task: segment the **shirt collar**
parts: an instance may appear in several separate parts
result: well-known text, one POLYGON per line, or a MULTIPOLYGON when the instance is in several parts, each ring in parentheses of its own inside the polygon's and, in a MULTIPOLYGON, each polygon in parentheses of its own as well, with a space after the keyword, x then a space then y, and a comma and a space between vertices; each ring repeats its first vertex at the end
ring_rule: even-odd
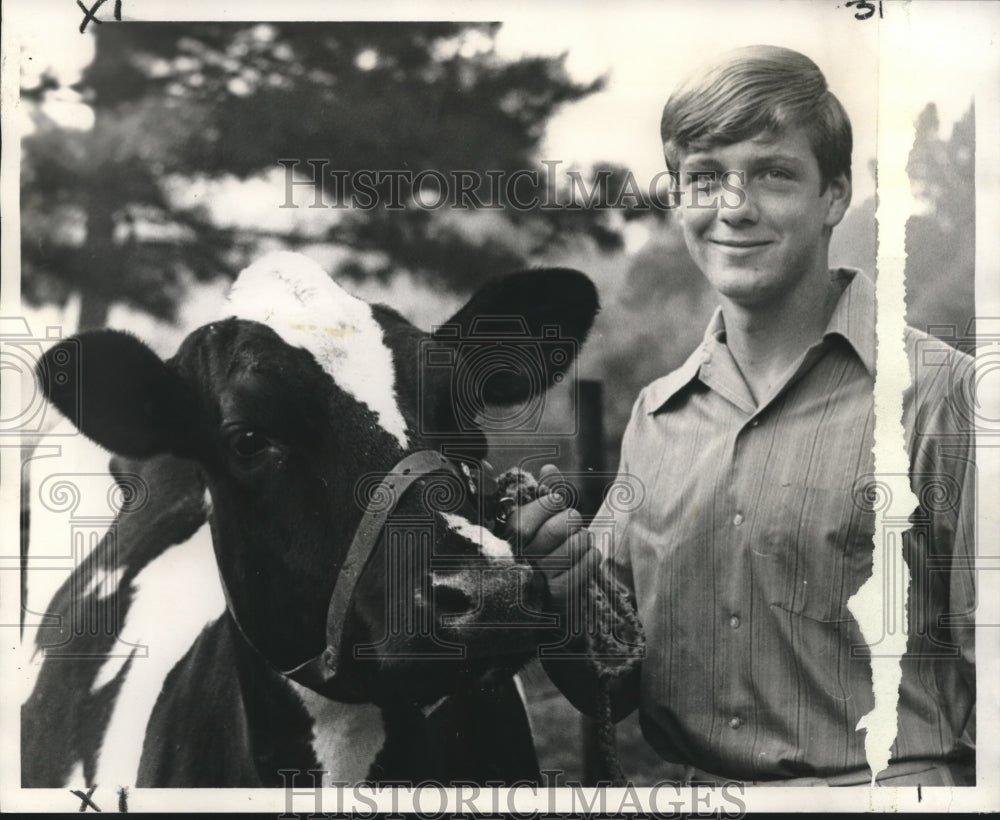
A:
POLYGON ((848 342, 871 376, 875 375, 876 337, 876 310, 874 282, 858 269, 842 267, 830 272, 833 279, 845 282, 845 288, 828 323, 823 339, 836 335, 843 338, 848 342))
MULTIPOLYGON (((874 376, 876 346, 875 329, 875 284, 862 272, 856 268, 842 267, 830 271, 832 279, 844 282, 844 289, 833 311, 824 334, 824 340, 836 336, 847 342, 870 374, 874 376)), ((681 366, 649 386, 649 413, 655 413, 669 400, 698 377, 704 365, 710 360, 713 347, 725 343, 725 326, 721 308, 716 309, 709 322, 701 343, 681 366)))

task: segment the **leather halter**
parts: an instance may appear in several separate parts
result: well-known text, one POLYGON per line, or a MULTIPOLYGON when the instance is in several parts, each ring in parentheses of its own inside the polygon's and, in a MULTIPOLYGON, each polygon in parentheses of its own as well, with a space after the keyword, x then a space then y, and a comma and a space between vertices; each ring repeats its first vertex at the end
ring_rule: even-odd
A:
MULTIPOLYGON (((418 480, 436 472, 447 472, 454 476, 465 486, 474 486, 470 477, 464 474, 449 460, 436 451, 422 450, 405 457, 384 477, 373 493, 352 541, 338 576, 328 607, 326 627, 327 646, 322 652, 290 670, 282 671, 283 675, 319 693, 326 693, 339 683, 338 673, 341 669, 343 628, 356 586, 388 519, 408 489, 418 480), (391 501, 388 505, 379 500, 387 496, 391 501)), ((346 691, 337 691, 338 699, 343 699, 346 691)))

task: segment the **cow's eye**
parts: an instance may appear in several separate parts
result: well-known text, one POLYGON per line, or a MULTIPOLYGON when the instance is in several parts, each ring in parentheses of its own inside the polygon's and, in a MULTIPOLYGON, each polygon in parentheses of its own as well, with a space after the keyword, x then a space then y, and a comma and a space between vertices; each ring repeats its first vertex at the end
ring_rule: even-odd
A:
POLYGON ((228 445, 231 451, 238 457, 242 459, 252 458, 264 452, 270 446, 270 440, 260 432, 250 429, 244 428, 232 432, 228 438, 228 445))

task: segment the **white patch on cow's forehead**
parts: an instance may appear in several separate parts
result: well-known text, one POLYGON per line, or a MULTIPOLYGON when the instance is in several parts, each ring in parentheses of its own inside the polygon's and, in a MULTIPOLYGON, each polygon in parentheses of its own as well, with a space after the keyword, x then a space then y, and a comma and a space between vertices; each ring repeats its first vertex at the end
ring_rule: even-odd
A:
POLYGON ((394 363, 391 352, 385 343, 382 329, 374 317, 370 305, 341 289, 318 264, 303 255, 289 252, 276 252, 267 255, 243 270, 231 288, 227 305, 222 309, 226 314, 269 325, 288 345, 308 350, 339 387, 375 412, 380 425, 397 439, 402 447, 407 448, 406 425, 396 400, 394 363))
POLYGON ((447 513, 441 513, 451 530, 475 544, 479 549, 480 553, 487 557, 501 559, 514 559, 509 543, 481 526, 477 525, 458 515, 447 513))
POLYGON ((372 704, 360 703, 342 703, 324 697, 289 679, 285 679, 305 707, 313 722, 311 744, 321 768, 324 772, 325 785, 336 783, 357 783, 365 779, 376 756, 383 746, 385 739, 384 721, 380 708, 372 704))
POLYGON ((134 580, 135 595, 126 617, 116 650, 122 657, 110 657, 102 667, 92 688, 98 689, 114 679, 127 660, 128 644, 148 646, 148 654, 135 656, 116 699, 100 752, 95 782, 111 787, 135 785, 147 726, 166 678, 175 665, 181 660, 204 629, 224 614, 226 606, 217 569, 210 528, 206 522, 188 541, 169 549, 146 566, 134 580))

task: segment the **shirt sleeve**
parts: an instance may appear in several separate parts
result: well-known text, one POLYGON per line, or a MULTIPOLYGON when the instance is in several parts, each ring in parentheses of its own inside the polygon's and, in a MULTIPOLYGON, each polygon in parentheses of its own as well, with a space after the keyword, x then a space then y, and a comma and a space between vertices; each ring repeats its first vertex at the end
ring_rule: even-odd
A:
POLYGON ((940 653, 935 676, 942 707, 946 712, 959 746, 975 749, 975 632, 976 592, 975 581, 977 476, 975 442, 975 412, 967 398, 975 395, 973 359, 957 356, 948 363, 949 378, 941 380, 937 398, 919 409, 916 449, 913 470, 920 507, 912 520, 924 526, 929 536, 926 552, 910 569, 918 572, 913 582, 918 599, 910 602, 911 613, 924 608, 931 617, 930 623, 917 623, 918 630, 929 634, 936 653, 940 653))
MULTIPOLYGON (((954 477, 958 494, 954 508, 935 522, 934 535, 940 530, 945 547, 951 538, 948 609, 943 621, 959 650, 958 665, 962 682, 969 692, 975 693, 976 682, 975 663, 975 635, 976 592, 975 583, 977 472, 975 458, 974 418, 964 418, 960 401, 953 395, 942 410, 942 425, 947 432, 938 448, 937 459, 943 473, 954 477)), ((975 702, 973 693, 973 707, 960 736, 967 745, 975 746, 975 702)))

